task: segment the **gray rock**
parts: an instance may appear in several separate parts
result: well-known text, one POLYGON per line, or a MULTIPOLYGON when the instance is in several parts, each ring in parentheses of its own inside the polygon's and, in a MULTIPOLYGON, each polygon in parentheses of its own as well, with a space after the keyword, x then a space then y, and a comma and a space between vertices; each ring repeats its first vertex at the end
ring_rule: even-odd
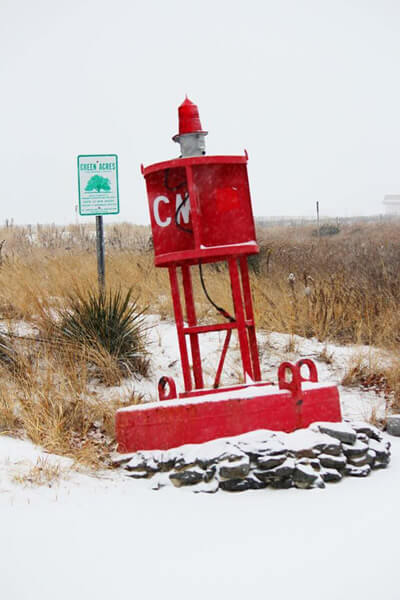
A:
POLYGON ((292 477, 289 477, 285 478, 279 478, 271 482, 271 487, 275 489, 289 489, 294 486, 293 485, 293 481, 292 477))
POLYGON ((214 477, 216 473, 217 469, 216 465, 215 465, 208 466, 210 467, 206 469, 204 476, 204 481, 206 482, 210 482, 214 477))
POLYGON ((197 449, 192 448, 192 457, 195 453, 195 461, 197 465, 204 469, 205 469, 221 460, 226 459, 226 452, 227 448, 232 446, 227 444, 221 444, 219 440, 214 440, 203 444, 199 444, 197 449))
POLYGON ((314 487, 322 489, 326 487, 325 484, 325 483, 321 476, 320 475, 315 483, 314 487))
POLYGON ((357 440, 358 440, 364 443, 368 444, 369 442, 369 436, 364 433, 357 433, 357 440))
POLYGON ((246 479, 249 484, 249 489, 253 489, 257 490, 260 489, 264 489, 268 486, 267 485, 264 481, 262 481, 256 476, 254 472, 249 474, 249 475, 246 479))
MULTIPOLYGON (((201 468, 205 469, 212 464, 214 464, 220 460, 228 449, 234 447, 226 440, 222 440, 212 440, 208 442, 196 444, 190 444, 164 452, 175 458, 177 467, 180 468, 190 466, 195 464, 201 468)), ((233 448, 234 452, 237 452, 237 448, 233 448)))
POLYGON ((349 457, 348 460, 348 465, 356 466, 357 467, 361 467, 367 464, 370 464, 370 461, 368 457, 368 453, 366 452, 365 451, 364 455, 355 457, 349 457))
POLYGON ((268 444, 265 448, 263 454, 271 456, 279 455, 283 454, 287 455, 288 451, 284 443, 280 440, 276 438, 272 438, 268 444))
POLYGON ((229 480, 220 481, 219 485, 222 490, 229 491, 235 491, 233 492, 241 491, 245 491, 250 489, 250 485, 248 479, 227 479, 229 480))
MULTIPOLYGON (((160 471, 165 472, 171 470, 173 467, 176 459, 176 455, 166 451, 155 450, 153 451, 142 451, 137 453, 138 460, 142 459, 144 463, 144 468, 149 471, 154 472, 160 471)), ((132 465, 132 461, 128 464, 132 465)))
POLYGON ((371 471, 371 469, 370 465, 366 464, 366 465, 359 467, 358 467, 351 465, 347 465, 344 471, 345 475, 356 477, 365 477, 369 475, 371 471))
POLYGON ((158 468, 161 472, 165 472, 169 471, 173 468, 174 468, 176 460, 176 456, 174 456, 170 453, 166 452, 161 452, 159 456, 157 457, 156 462, 158 466, 158 468))
POLYGON ((331 468, 339 470, 343 470, 347 463, 346 456, 336 456, 321 454, 319 457, 320 464, 326 468, 331 468))
POLYGON ((390 441, 384 441, 378 442, 375 440, 370 440, 370 451, 375 452, 375 457, 376 455, 375 461, 373 465, 373 469, 380 469, 385 468, 389 465, 390 459, 390 441))
POLYGON ((129 461, 125 463, 124 468, 129 471, 138 470, 145 470, 146 466, 146 462, 143 457, 143 456, 139 454, 134 454, 129 461))
POLYGON ((332 441, 332 443, 319 443, 316 445, 314 447, 318 454, 322 453, 323 454, 329 454, 335 456, 339 456, 342 452, 341 444, 339 440, 335 441, 332 441))
POLYGON ((303 489, 309 489, 315 486, 315 484, 319 478, 319 477, 310 465, 297 464, 294 471, 293 476, 293 482, 295 487, 303 489))
POLYGON ((357 439, 353 445, 342 444, 343 451, 348 459, 360 457, 365 455, 369 448, 368 444, 366 444, 357 439))
POLYGON ((227 479, 232 479, 243 478, 247 476, 249 472, 250 468, 250 460, 247 455, 243 455, 241 459, 230 462, 229 460, 219 463, 219 469, 218 467, 220 477, 227 479))
POLYGON ((360 422, 350 424, 357 433, 357 434, 362 433, 367 434, 368 438, 373 439, 379 442, 382 441, 383 437, 380 430, 374 426, 368 423, 360 422))
POLYGON ((319 423, 315 424, 318 428, 321 433, 325 433, 331 437, 337 439, 341 442, 348 444, 354 444, 356 440, 356 432, 348 423, 342 422, 337 423, 319 423))
POLYGON ((369 449, 367 453, 367 461, 371 468, 374 468, 374 466, 376 459, 376 453, 374 450, 370 449, 369 449))
POLYGON ((384 462, 389 460, 390 454, 390 442, 384 441, 378 442, 372 438, 369 445, 370 449, 376 453, 376 457, 377 461, 382 461, 384 462))
POLYGON ((400 437, 400 414, 394 414, 387 417, 387 422, 386 429, 387 433, 393 436, 400 437))
POLYGON ((271 484, 290 478, 293 474, 295 467, 295 463, 293 458, 287 458, 285 462, 278 466, 274 468, 267 470, 255 470, 254 473, 257 478, 266 483, 271 484))
POLYGON ((231 462, 236 461, 240 459, 248 458, 247 454, 238 448, 234 446, 229 446, 223 454, 219 457, 218 461, 222 461, 224 462, 228 461, 231 462))
POLYGON ((169 477, 172 483, 177 487, 196 484, 203 480, 204 475, 204 471, 197 469, 189 469, 171 473, 169 477))
POLYGON ((274 435, 270 435, 267 440, 263 440, 258 442, 252 441, 241 440, 236 443, 236 447, 243 452, 249 456, 251 460, 256 460, 258 456, 265 455, 267 451, 277 452, 281 452, 285 450, 284 446, 274 435))
POLYGON ((159 466, 152 456, 147 456, 141 453, 136 453, 129 462, 125 464, 124 468, 129 471, 142 471, 144 470, 150 473, 154 473, 159 470, 159 466))
POLYGON ((197 461, 190 456, 191 457, 186 457, 182 455, 178 457, 177 456, 174 467, 176 469, 185 469, 190 468, 192 469, 197 468, 197 461))
POLYGON ((313 468, 313 469, 317 471, 317 472, 320 471, 321 467, 321 465, 319 459, 315 458, 310 460, 310 464, 313 468))
POLYGON ((300 457, 296 462, 296 466, 297 464, 302 465, 310 465, 310 461, 313 460, 311 459, 307 457, 300 457))
POLYGON ((383 460, 375 460, 373 467, 374 470, 387 468, 388 464, 389 466, 390 458, 383 460))
POLYGON ((136 471, 129 471, 127 474, 128 477, 135 479, 141 479, 148 478, 149 476, 149 472, 147 471, 141 470, 143 471, 138 470, 136 471))
POLYGON ((321 476, 324 482, 340 482, 343 477, 342 473, 339 471, 335 469, 323 468, 325 469, 321 469, 321 476))
POLYGON ((216 457, 217 458, 205 457, 201 456, 196 459, 195 464, 199 467, 205 470, 209 468, 211 466, 215 466, 215 464, 220 458, 220 456, 216 457))
POLYGON ((248 475, 254 477, 267 485, 269 485, 274 478, 275 477, 272 472, 272 470, 259 470, 255 469, 255 470, 251 472, 252 473, 248 475))
POLYGON ((256 465, 261 469, 265 469, 267 470, 278 466, 284 463, 287 457, 284 453, 280 455, 275 455, 271 456, 267 455, 262 455, 256 459, 256 465))
POLYGON ((287 458, 285 462, 271 470, 268 472, 273 472, 275 476, 279 477, 280 478, 286 478, 293 475, 293 473, 295 469, 295 462, 292 458, 287 458))
POLYGON ((295 457, 299 459, 304 458, 313 458, 317 457, 320 453, 320 450, 314 447, 310 447, 312 448, 305 448, 294 450, 291 451, 291 454, 295 457))
POLYGON ((131 460, 135 455, 137 453, 135 453, 120 454, 116 452, 111 455, 111 461, 113 466, 121 466, 125 464, 131 460))
POLYGON ((189 468, 193 468, 197 467, 204 468, 217 461, 219 457, 223 452, 224 446, 219 445, 219 446, 212 442, 207 442, 203 444, 192 444, 170 451, 170 454, 174 456, 176 469, 189 468))

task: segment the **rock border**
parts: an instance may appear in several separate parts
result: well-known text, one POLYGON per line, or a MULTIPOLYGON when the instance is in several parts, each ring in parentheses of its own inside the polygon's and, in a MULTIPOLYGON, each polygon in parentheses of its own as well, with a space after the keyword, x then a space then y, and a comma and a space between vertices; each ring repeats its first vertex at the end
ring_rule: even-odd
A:
POLYGON ((132 479, 150 479, 152 489, 159 489, 169 484, 179 488, 189 488, 195 492, 214 493, 219 490, 233 492, 268 488, 283 489, 296 488, 301 489, 324 488, 326 483, 339 482, 346 476, 366 478, 373 470, 387 467, 390 461, 390 443, 376 427, 364 422, 351 422, 331 423, 314 423, 307 428, 288 434, 266 430, 260 430, 233 437, 215 440, 201 444, 188 445, 166 451, 143 451, 127 454, 116 454, 113 458, 113 465, 122 469, 132 479))

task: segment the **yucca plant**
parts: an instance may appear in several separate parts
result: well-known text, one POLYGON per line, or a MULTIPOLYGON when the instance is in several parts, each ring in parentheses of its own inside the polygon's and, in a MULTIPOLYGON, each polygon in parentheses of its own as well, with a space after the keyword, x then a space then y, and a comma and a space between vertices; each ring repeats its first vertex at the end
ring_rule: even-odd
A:
POLYGON ((55 333, 57 340, 64 342, 71 348, 77 347, 94 367, 98 376, 106 383, 116 384, 120 376, 141 375, 145 376, 149 369, 149 357, 146 347, 146 326, 144 320, 144 310, 138 310, 137 301, 132 299, 132 288, 125 295, 119 289, 105 293, 90 290, 87 295, 77 292, 69 295, 65 309, 61 310, 55 333))

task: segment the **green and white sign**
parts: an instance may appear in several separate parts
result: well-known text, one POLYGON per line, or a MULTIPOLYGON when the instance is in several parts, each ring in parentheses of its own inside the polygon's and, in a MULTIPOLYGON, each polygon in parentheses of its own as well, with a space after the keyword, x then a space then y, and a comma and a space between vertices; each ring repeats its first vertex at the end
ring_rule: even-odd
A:
POLYGON ((105 154, 103 155, 79 155, 77 159, 78 167, 79 207, 79 212, 81 216, 119 214, 118 165, 118 157, 114 154, 105 154))

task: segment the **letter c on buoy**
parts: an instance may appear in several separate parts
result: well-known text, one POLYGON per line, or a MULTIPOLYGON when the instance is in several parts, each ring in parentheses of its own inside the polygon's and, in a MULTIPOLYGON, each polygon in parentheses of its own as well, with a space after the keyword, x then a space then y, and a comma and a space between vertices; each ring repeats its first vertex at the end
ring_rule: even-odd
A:
POLYGON ((162 227, 166 227, 170 225, 171 221, 171 217, 167 217, 163 222, 161 219, 159 213, 159 204, 162 202, 168 204, 169 204, 169 200, 168 197, 162 195, 155 198, 153 206, 153 211, 155 220, 158 226, 162 227))

